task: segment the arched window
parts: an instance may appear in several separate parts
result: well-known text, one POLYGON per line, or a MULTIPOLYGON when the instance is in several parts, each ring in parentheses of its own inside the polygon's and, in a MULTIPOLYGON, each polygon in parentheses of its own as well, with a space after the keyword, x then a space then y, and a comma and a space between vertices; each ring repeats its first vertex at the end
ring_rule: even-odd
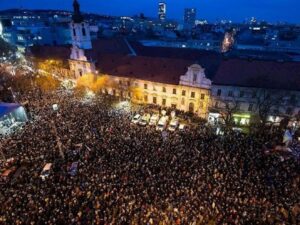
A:
POLYGON ((86 31, 84 25, 82 28, 82 32, 83 36, 86 36, 86 31))
POLYGON ((191 102, 189 105, 189 112, 194 113, 194 103, 191 102))

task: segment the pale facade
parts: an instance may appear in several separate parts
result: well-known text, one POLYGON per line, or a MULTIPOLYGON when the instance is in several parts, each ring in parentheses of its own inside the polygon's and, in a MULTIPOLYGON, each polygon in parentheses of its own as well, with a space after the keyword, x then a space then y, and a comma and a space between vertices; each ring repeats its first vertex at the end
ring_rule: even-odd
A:
POLYGON ((105 93, 130 99, 135 103, 148 104, 154 104, 163 107, 167 107, 194 113, 203 118, 207 118, 210 99, 210 81, 204 77, 200 78, 204 75, 201 73, 193 75, 191 82, 188 82, 189 72, 196 68, 198 72, 204 70, 199 70, 200 66, 198 65, 192 65, 186 75, 181 76, 181 82, 185 83, 186 85, 179 84, 179 85, 166 84, 162 83, 124 77, 110 76, 108 75, 109 79, 114 80, 112 87, 107 87, 102 90, 105 93), (195 78, 196 81, 192 80, 195 78))
MULTIPOLYGON (((178 85, 172 84, 167 84, 138 79, 119 76, 112 76, 109 74, 106 75, 110 81, 106 87, 101 90, 105 93, 131 99, 134 103, 155 104, 164 107, 170 107, 187 112, 195 113, 202 118, 206 118, 208 114, 208 106, 210 99, 210 95, 211 81, 205 77, 205 73, 203 68, 199 65, 195 64, 189 67, 187 72, 180 77, 178 85)), ((99 74, 96 70, 94 62, 87 58, 86 51, 92 49, 92 43, 90 33, 90 27, 88 23, 83 21, 80 15, 79 6, 75 4, 75 12, 80 16, 69 25, 72 33, 72 49, 69 61, 71 71, 73 71, 76 78, 88 73, 99 74)))

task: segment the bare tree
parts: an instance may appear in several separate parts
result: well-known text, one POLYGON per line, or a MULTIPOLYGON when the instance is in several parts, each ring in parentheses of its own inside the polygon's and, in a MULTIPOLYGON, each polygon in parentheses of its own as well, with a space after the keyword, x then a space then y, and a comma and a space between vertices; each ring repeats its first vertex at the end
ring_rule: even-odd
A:
POLYGON ((220 118, 224 125, 225 125, 225 129, 230 130, 234 125, 234 114, 239 112, 239 103, 234 96, 229 98, 223 99, 219 99, 219 103, 221 103, 221 106, 218 107, 218 110, 220 114, 220 118))
POLYGON ((268 122, 268 117, 272 112, 272 108, 273 110, 275 107, 279 114, 280 112, 280 106, 282 106, 283 102, 283 97, 285 97, 281 94, 278 95, 278 92, 273 91, 265 89, 260 89, 256 94, 256 111, 260 120, 261 124, 264 125, 268 122))

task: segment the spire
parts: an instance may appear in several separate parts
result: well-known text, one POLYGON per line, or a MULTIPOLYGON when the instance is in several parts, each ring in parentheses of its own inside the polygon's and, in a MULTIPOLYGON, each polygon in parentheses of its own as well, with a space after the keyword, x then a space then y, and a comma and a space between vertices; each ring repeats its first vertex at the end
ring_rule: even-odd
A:
POLYGON ((82 15, 81 14, 80 9, 80 5, 77 0, 74 0, 73 5, 74 10, 72 18, 74 23, 79 23, 83 22, 84 19, 82 15))

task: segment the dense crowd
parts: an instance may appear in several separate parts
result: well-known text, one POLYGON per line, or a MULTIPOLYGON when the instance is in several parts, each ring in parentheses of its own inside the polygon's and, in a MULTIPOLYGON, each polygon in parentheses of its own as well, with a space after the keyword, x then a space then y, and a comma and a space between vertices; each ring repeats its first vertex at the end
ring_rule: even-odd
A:
POLYGON ((36 94, 28 95, 28 107, 32 120, 19 132, 8 138, 1 140, 7 158, 14 158, 14 165, 19 168, 23 168, 19 174, 8 181, 0 183, 0 224, 150 224, 180 224, 184 225, 215 224, 300 224, 300 182, 299 163, 293 158, 282 159, 275 154, 264 154, 263 146, 267 141, 274 140, 279 135, 275 132, 263 131, 246 135, 230 133, 218 137, 212 129, 204 125, 190 128, 183 132, 168 133, 166 138, 153 128, 137 126, 130 123, 131 114, 114 108, 113 99, 100 97, 90 102, 82 102, 71 96, 52 94, 36 94), (49 176, 44 181, 40 176, 45 163, 53 163, 53 168, 49 176), (79 162, 78 172, 74 177, 68 173, 68 166, 73 162, 79 162), (54 104, 59 104, 59 110, 55 111, 50 107, 54 104))

